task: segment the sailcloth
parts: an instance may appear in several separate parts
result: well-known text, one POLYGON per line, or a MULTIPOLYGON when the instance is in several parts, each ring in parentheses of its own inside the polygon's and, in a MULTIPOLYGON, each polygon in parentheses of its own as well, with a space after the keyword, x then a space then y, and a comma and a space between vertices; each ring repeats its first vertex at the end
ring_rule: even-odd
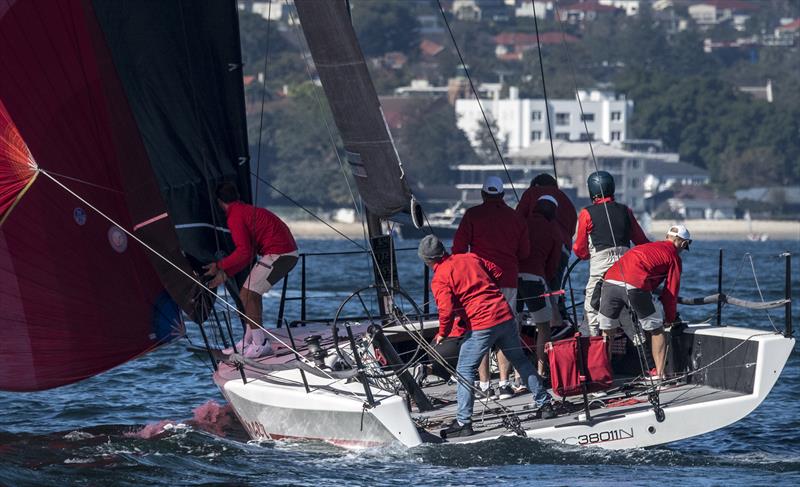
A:
POLYGON ((19 391, 48 389, 87 378, 160 346, 183 333, 180 310, 197 317, 200 288, 184 274, 194 272, 187 255, 203 260, 229 245, 215 230, 221 220, 211 196, 215 180, 235 180, 245 195, 250 195, 235 2, 40 0, 8 0, 0 4, 0 99, 4 107, 1 130, 3 151, 0 161, 0 209, 5 219, 0 227, 0 389, 19 391), (25 164, 33 160, 42 172, 30 183, 34 170, 25 164), (183 239, 183 227, 205 231, 183 239), (136 242, 128 231, 153 248, 154 254, 136 242))
POLYGON ((313 0, 295 0, 296 9, 317 71, 346 151, 347 160, 361 196, 368 209, 377 216, 387 218, 401 212, 409 212, 412 195, 386 122, 362 52, 350 19, 348 2, 344 0, 317 1, 313 0))

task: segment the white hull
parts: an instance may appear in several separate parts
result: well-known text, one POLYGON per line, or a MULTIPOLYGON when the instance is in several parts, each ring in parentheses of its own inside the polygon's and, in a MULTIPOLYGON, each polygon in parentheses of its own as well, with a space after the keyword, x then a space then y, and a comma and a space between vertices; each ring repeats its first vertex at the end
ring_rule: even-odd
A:
MULTIPOLYGON (((270 374, 270 381, 254 379, 245 384, 234 375, 217 373, 217 382, 252 438, 324 440, 348 448, 360 448, 397 443, 413 448, 423 442, 402 398, 372 387, 378 405, 370 409, 363 408, 365 398, 362 383, 328 379, 306 374, 311 390, 306 394, 299 371, 295 369, 270 374), (290 380, 285 384, 273 383, 281 378, 290 380)), ((687 331, 702 339, 731 339, 732 343, 748 341, 757 346, 755 363, 741 365, 747 370, 755 366, 751 393, 730 393, 706 387, 711 393, 706 400, 697 392, 692 400, 682 399, 692 385, 661 393, 665 420, 658 422, 651 406, 646 402, 623 407, 592 410, 592 422, 579 421, 577 416, 561 418, 556 421, 537 421, 525 424, 527 437, 578 445, 597 446, 609 449, 638 448, 668 443, 703 434, 729 425, 748 415, 765 399, 777 380, 794 346, 794 339, 757 330, 729 327, 705 327, 687 331)), ((513 434, 505 430, 500 430, 493 434, 454 439, 460 443, 483 441, 513 434)), ((476 409, 476 430, 480 426, 476 409)))

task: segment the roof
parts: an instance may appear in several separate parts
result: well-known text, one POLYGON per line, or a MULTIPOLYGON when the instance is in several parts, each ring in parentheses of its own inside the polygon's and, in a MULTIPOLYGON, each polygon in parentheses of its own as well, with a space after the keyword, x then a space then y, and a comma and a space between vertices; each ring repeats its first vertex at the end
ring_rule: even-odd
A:
MULTIPOLYGON (((533 46, 537 45, 537 36, 534 34, 515 32, 502 32, 494 37, 494 44, 522 46, 533 46)), ((545 32, 539 34, 539 41, 542 45, 555 44, 559 44, 563 42, 571 43, 578 42, 578 38, 569 34, 557 32, 545 32)))
POLYGON ((652 160, 645 160, 644 169, 646 173, 656 176, 688 176, 709 177, 708 171, 688 163, 682 162, 668 162, 661 160, 652 160))
POLYGON ((711 5, 721 9, 727 9, 745 11, 755 11, 760 9, 760 6, 752 2, 748 2, 741 0, 704 0, 695 4, 697 5, 711 5))
POLYGON ((613 12, 619 10, 615 7, 610 5, 602 5, 597 2, 597 0, 586 0, 588 1, 566 5, 563 5, 557 8, 561 11, 581 11, 588 12, 586 11, 603 12, 613 12))
POLYGON ((428 39, 425 39, 420 43, 419 48, 423 55, 431 57, 436 56, 444 50, 443 46, 435 42, 428 39))
MULTIPOLYGON (((674 153, 653 153, 628 151, 617 146, 594 141, 591 146, 595 156, 599 158, 625 158, 652 159, 677 162, 679 155, 674 153)), ((588 142, 573 142, 561 140, 553 140, 553 145, 557 158, 564 159, 582 159, 591 158, 592 153, 588 142)), ((538 159, 551 157, 550 140, 544 140, 531 143, 530 146, 509 154, 509 158, 538 159)))
POLYGON ((706 202, 714 202, 713 206, 718 208, 725 206, 735 206, 735 200, 727 197, 722 197, 716 192, 709 187, 701 186, 683 186, 675 190, 672 199, 685 201, 690 200, 706 202))
POLYGON ((790 31, 792 31, 800 29, 800 18, 796 19, 790 23, 782 25, 778 27, 779 30, 790 31))
POLYGON ((244 76, 243 77, 243 84, 244 86, 248 86, 254 82, 256 78, 256 76, 252 75, 246 75, 244 76))

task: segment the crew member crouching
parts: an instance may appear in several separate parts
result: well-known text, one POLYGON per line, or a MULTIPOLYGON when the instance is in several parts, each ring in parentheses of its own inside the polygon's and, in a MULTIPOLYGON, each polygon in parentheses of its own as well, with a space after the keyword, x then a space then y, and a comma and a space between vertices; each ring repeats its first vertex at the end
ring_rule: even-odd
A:
POLYGON ((670 228, 664 241, 649 243, 637 246, 626 253, 606 272, 601 294, 599 318, 600 327, 605 336, 612 336, 622 309, 630 306, 643 330, 649 332, 653 357, 656 366, 657 378, 663 377, 666 359, 666 340, 663 333, 664 319, 669 324, 675 323, 677 316, 677 298, 679 293, 682 264, 679 254, 684 250, 688 250, 692 241, 688 230, 682 225, 675 225, 670 228), (660 298, 663 308, 663 321, 654 304, 652 293, 664 281, 664 287, 660 298))

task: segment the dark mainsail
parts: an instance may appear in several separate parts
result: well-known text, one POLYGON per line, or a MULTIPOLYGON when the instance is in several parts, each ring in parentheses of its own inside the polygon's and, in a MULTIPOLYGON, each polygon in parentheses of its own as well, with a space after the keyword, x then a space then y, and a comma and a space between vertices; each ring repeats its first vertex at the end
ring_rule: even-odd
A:
POLYGON ((250 194, 235 1, 193 2, 170 1, 8 0, 0 4, 0 149, 0 249, 0 389, 20 391, 52 388, 90 377, 162 345, 183 334, 180 309, 194 316, 200 289, 183 274, 193 272, 187 256, 206 260, 227 243, 210 227, 222 225, 222 215, 214 214, 213 185, 221 179, 236 180, 245 197, 250 194), (127 229, 173 263, 177 269, 138 244, 119 227, 127 229), (118 226, 111 223, 88 205, 108 215, 118 226))
POLYGON ((378 217, 385 218, 410 209, 412 196, 382 112, 378 98, 352 25, 346 0, 319 1, 315 0, 295 0, 296 9, 316 68, 345 148, 348 162, 362 198, 368 210, 378 217))

